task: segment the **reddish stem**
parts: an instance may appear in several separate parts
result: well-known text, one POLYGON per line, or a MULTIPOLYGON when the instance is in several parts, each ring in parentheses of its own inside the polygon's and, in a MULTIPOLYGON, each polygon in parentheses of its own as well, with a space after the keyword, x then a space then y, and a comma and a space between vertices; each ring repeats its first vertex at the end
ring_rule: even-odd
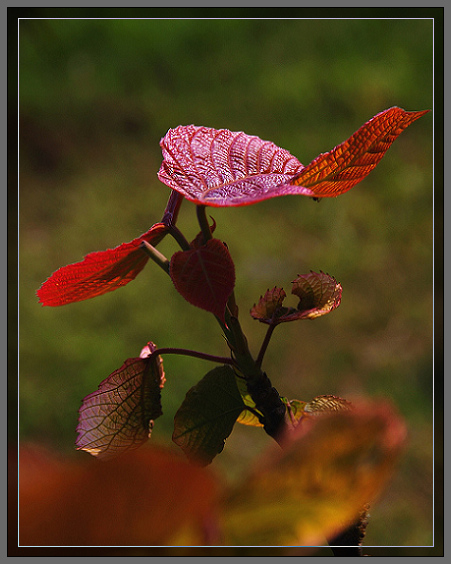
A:
POLYGON ((163 348, 157 349, 148 356, 151 357, 167 354, 175 354, 194 357, 200 359, 223 364, 227 364, 231 365, 235 363, 232 358, 228 357, 223 357, 200 352, 187 349, 167 347, 168 348, 163 348))

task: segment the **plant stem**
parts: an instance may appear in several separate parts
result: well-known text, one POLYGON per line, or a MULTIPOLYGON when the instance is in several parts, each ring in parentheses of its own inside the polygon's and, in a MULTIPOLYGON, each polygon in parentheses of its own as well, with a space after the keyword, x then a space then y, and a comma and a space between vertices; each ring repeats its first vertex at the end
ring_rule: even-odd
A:
POLYGON ((226 310, 226 319, 227 323, 225 334, 228 343, 235 363, 235 369, 238 375, 244 378, 247 389, 255 404, 256 409, 263 414, 263 427, 266 433, 280 444, 286 424, 285 417, 286 411, 286 407, 284 403, 281 399, 277 390, 272 385, 268 377, 261 369, 253 358, 249 350, 246 337, 242 331, 241 327, 237 318, 232 316, 226 310))
POLYGON ((207 219, 205 209, 206 211, 206 206, 202 205, 196 205, 196 209, 198 221, 204 238, 204 244, 213 237, 212 236, 210 226, 207 219))
POLYGON ((262 344, 256 361, 256 366, 261 367, 264 355, 266 351, 276 325, 273 324, 269 325, 269 326, 262 344))
POLYGON ((180 230, 174 225, 170 225, 169 228, 169 234, 174 238, 181 248, 182 250, 186 251, 191 249, 191 247, 188 241, 180 230))
POLYGON ((173 348, 169 347, 167 348, 163 348, 157 349, 151 353, 148 358, 151 357, 167 354, 174 354, 194 357, 200 359, 218 363, 223 364, 227 364, 231 365, 235 363, 231 357, 225 357, 213 355, 197 351, 189 350, 191 349, 173 348))
POLYGON ((172 190, 171 194, 168 201, 161 223, 169 227, 175 226, 179 210, 184 198, 181 194, 174 190, 172 190))
POLYGON ((142 241, 140 246, 158 266, 160 266, 168 275, 169 273, 170 265, 170 261, 159 251, 151 245, 146 241, 142 241))

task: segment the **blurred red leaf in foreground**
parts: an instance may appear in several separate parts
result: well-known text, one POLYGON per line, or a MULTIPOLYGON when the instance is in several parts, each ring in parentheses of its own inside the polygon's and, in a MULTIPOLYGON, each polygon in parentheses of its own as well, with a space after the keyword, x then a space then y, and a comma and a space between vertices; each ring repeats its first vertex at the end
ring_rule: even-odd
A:
POLYGON ((152 546, 171 545, 171 539, 187 526, 196 534, 192 540, 200 544, 210 544, 209 533, 215 530, 213 509, 217 496, 218 485, 211 472, 190 464, 183 458, 160 448, 145 449, 132 452, 111 462, 101 462, 91 459, 78 463, 72 461, 63 461, 44 451, 34 448, 22 448, 20 452, 19 539, 20 546, 152 546))

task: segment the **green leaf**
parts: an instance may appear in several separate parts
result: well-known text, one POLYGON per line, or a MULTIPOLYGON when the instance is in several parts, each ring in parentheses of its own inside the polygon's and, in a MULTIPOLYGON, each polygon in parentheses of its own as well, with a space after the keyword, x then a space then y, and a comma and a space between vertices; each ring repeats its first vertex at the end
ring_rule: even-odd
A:
POLYGON ((223 450, 226 439, 230 434, 239 415, 245 406, 237 386, 233 369, 228 364, 211 370, 198 384, 189 390, 174 419, 173 441, 183 450, 189 459, 202 465, 207 465, 223 450))
POLYGON ((156 348, 150 341, 142 351, 140 357, 127 359, 122 366, 102 382, 96 391, 85 397, 79 410, 78 435, 76 442, 77 449, 86 451, 102 460, 108 460, 142 445, 150 436, 153 426, 153 421, 162 414, 161 403, 161 392, 165 379, 161 357, 148 358, 156 348))
POLYGON ((237 386, 244 404, 245 408, 238 417, 237 422, 244 425, 251 426, 259 427, 263 427, 263 424, 260 420, 258 414, 260 413, 256 409, 256 405, 248 391, 245 379, 236 375, 236 380, 237 386))

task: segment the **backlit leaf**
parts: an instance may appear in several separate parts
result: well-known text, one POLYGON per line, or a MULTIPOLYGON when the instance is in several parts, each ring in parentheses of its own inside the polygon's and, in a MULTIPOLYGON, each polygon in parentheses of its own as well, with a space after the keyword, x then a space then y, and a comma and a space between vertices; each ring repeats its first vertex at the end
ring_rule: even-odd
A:
POLYGON ((287 151, 268 141, 240 132, 234 132, 224 129, 219 130, 191 125, 170 129, 160 143, 164 159, 158 174, 160 180, 195 203, 212 206, 226 206, 250 204, 272 196, 271 191, 286 183, 303 168, 302 164, 287 151))
POLYGON ((209 239, 205 245, 195 246, 189 250, 176 252, 171 258, 170 267, 170 275, 176 289, 189 303, 214 314, 224 321, 225 307, 235 285, 235 270, 233 261, 226 246, 219 239, 209 239))
POLYGON ((170 129, 160 143, 163 155, 163 162, 158 174, 160 180, 172 189, 177 191, 196 204, 220 207, 250 205, 269 198, 286 195, 301 195, 313 197, 336 196, 345 192, 364 178, 377 164, 398 135, 411 123, 427 112, 408 112, 394 106, 375 116, 346 141, 331 151, 320 155, 306 167, 287 151, 268 141, 240 132, 189 125, 170 129))
POLYGON ((397 107, 393 107, 378 114, 366 123, 347 140, 329 152, 318 156, 294 178, 290 181, 294 185, 312 189, 315 197, 333 197, 346 192, 366 177, 376 166, 394 141, 406 127, 429 111, 409 112, 397 107))
POLYGON ((292 294, 296 295, 300 300, 297 308, 302 318, 315 318, 326 314, 339 306, 341 301, 342 289, 341 285, 332 277, 322 272, 319 273, 311 272, 305 275, 300 275, 293 281, 292 294))
POLYGON ((312 271, 308 274, 298 276, 293 282, 292 293, 300 299, 297 308, 282 306, 286 294, 283 289, 277 287, 267 291, 253 307, 250 312, 251 316, 263 323, 271 325, 276 325, 283 322, 294 321, 300 319, 312 319, 327 314, 339 306, 341 301, 342 287, 334 278, 322 272, 316 273, 312 271))
POLYGON ((236 376, 236 381, 238 389, 245 407, 238 417, 237 422, 244 425, 258 427, 263 427, 263 423, 261 421, 259 416, 263 415, 256 409, 256 405, 249 392, 244 377, 240 377, 236 376))
POLYGON ((189 390, 174 419, 173 441, 184 451, 188 458, 202 465, 207 465, 223 450, 226 439, 230 434, 237 418, 245 406, 238 390, 233 369, 228 364, 211 370, 199 383, 189 390))
POLYGON ((149 256, 139 247, 143 241, 156 245, 167 232, 167 226, 161 223, 157 223, 146 233, 128 243, 124 243, 113 249, 90 253, 82 261, 62 267, 53 273, 43 284, 37 292, 40 303, 45 306, 59 306, 92 298, 112 291, 129 283, 139 274, 149 260, 149 256))
POLYGON ((231 545, 270 546, 313 546, 322 544, 358 519, 365 504, 373 502, 379 495, 392 474, 405 440, 406 430, 403 422, 390 406, 381 403, 360 405, 351 410, 345 410, 309 419, 309 425, 300 425, 287 435, 283 449, 271 449, 266 458, 260 459, 253 472, 242 481, 223 503, 223 519, 225 542, 231 545))
POLYGON ((127 359, 123 365, 100 384, 98 390, 85 397, 79 411, 78 436, 76 443, 77 449, 86 451, 100 459, 107 460, 142 445, 150 436, 154 420, 162 414, 160 399, 160 392, 165 380, 161 357, 149 358, 150 353, 156 349, 154 343, 149 343, 142 351, 140 357, 127 359))

